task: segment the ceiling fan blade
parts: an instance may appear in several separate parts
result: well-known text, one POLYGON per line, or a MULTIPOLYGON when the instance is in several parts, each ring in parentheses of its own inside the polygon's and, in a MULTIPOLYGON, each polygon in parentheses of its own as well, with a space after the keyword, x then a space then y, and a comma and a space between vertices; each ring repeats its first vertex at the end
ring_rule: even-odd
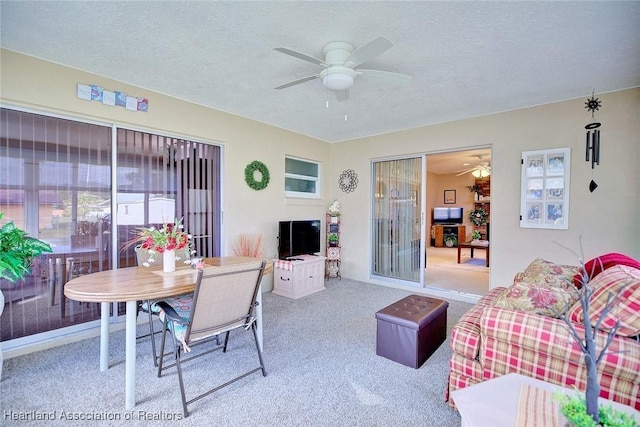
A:
POLYGON ((286 48, 282 47, 278 47, 273 49, 283 53, 314 64, 323 66, 324 67, 330 66, 324 62, 324 61, 314 57, 286 48))
POLYGON ((361 69, 357 69, 357 71, 361 77, 368 79, 384 81, 392 83, 400 84, 404 84, 408 83, 412 81, 413 77, 408 75, 378 70, 361 69))
POLYGON ((349 92, 348 90, 345 90, 341 91, 334 91, 335 93, 336 98, 338 102, 342 102, 348 100, 349 96, 349 92))
POLYGON ((384 37, 381 36, 361 46, 352 52, 345 62, 344 66, 349 67, 356 67, 381 54, 393 46, 393 43, 384 37))
POLYGON ((456 176, 460 176, 473 171, 476 170, 476 167, 472 167, 474 168, 465 169, 467 170, 457 171, 460 172, 456 174, 456 176))
POLYGON ((273 89, 282 89, 290 87, 296 85, 315 79, 319 77, 319 75, 315 75, 306 77, 293 81, 292 81, 276 87, 273 89))

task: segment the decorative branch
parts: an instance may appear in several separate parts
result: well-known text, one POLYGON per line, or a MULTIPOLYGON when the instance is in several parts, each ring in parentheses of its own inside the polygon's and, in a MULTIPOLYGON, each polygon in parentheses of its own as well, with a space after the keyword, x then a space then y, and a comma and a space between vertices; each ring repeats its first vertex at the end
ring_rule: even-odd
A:
MULTIPOLYGON (((597 366, 607 354, 611 354, 608 350, 615 337, 620 325, 620 318, 607 332, 607 338, 602 348, 598 351, 596 343, 596 336, 607 317, 611 313, 628 284, 628 280, 623 283, 617 291, 608 293, 606 302, 594 324, 591 323, 590 308, 590 299, 595 291, 589 284, 596 269, 595 262, 591 272, 587 272, 582 251, 582 243, 580 238, 581 256, 569 248, 558 244, 578 256, 580 263, 580 277, 581 287, 577 288, 571 280, 564 279, 576 293, 584 316, 583 321, 584 333, 581 335, 567 316, 568 308, 567 302, 563 313, 559 313, 556 309, 552 309, 565 324, 566 329, 574 340, 578 343, 587 367, 587 388, 585 393, 586 407, 587 414, 591 416, 595 422, 599 423, 598 397, 600 392, 597 373, 597 366)), ((600 266, 599 272, 603 270, 602 260, 598 259, 600 266)))

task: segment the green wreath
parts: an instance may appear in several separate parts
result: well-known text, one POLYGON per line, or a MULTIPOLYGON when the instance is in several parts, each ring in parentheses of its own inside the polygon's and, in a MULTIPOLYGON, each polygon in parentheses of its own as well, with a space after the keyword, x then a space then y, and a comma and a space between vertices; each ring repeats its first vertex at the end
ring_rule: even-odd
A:
POLYGON ((478 208, 473 210, 469 213, 469 219, 473 224, 477 226, 481 226, 485 224, 487 221, 488 213, 482 208, 478 208))
POLYGON ((270 179, 269 171, 266 165, 259 161, 254 161, 245 167, 245 180, 249 187, 255 190, 261 190, 267 187, 270 179), (262 177, 261 181, 257 181, 254 176, 254 174, 256 171, 260 173, 262 177))

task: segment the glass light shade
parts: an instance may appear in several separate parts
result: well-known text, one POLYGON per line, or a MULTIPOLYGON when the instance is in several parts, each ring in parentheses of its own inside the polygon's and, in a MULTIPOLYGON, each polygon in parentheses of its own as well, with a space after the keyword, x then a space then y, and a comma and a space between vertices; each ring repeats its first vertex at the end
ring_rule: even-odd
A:
POLYGON ((346 90, 353 86, 354 80, 352 76, 348 74, 344 73, 331 73, 324 76, 323 80, 323 85, 328 89, 337 91, 346 90))
POLYGON ((489 171, 485 169, 477 169, 471 172, 471 173, 474 177, 478 178, 482 178, 486 177, 490 175, 489 171))

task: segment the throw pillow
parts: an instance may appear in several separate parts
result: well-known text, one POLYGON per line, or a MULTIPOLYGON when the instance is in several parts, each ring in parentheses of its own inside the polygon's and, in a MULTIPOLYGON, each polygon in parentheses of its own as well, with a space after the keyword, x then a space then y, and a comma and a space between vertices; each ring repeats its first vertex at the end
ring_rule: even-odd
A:
POLYGON ((530 312, 550 317, 558 318, 557 313, 564 313, 568 307, 571 307, 577 299, 577 293, 572 289, 566 289, 559 287, 536 283, 516 282, 507 291, 497 296, 492 305, 499 307, 530 312))
MULTIPOLYGON (((589 300, 590 309, 589 318, 593 327, 604 310, 609 294, 615 295, 623 286, 624 289, 616 301, 615 306, 606 316, 601 325, 602 330, 609 331, 619 318, 620 324, 617 335, 629 337, 640 335, 640 269, 621 265, 608 268, 588 283, 593 292, 589 300)), ((573 322, 581 324, 584 320, 584 314, 580 303, 575 303, 566 316, 573 322)))
MULTIPOLYGON (((608 253, 592 259, 585 263, 585 270, 590 278, 595 278, 600 272, 616 265, 624 265, 640 269, 640 261, 639 261, 620 253, 608 253)), ((575 286, 580 287, 582 286, 582 281, 581 270, 573 278, 575 286)))
POLYGON ((580 266, 564 265, 556 264, 538 257, 521 273, 515 274, 514 283, 524 283, 544 285, 566 289, 571 288, 571 283, 574 277, 580 270, 580 266))

